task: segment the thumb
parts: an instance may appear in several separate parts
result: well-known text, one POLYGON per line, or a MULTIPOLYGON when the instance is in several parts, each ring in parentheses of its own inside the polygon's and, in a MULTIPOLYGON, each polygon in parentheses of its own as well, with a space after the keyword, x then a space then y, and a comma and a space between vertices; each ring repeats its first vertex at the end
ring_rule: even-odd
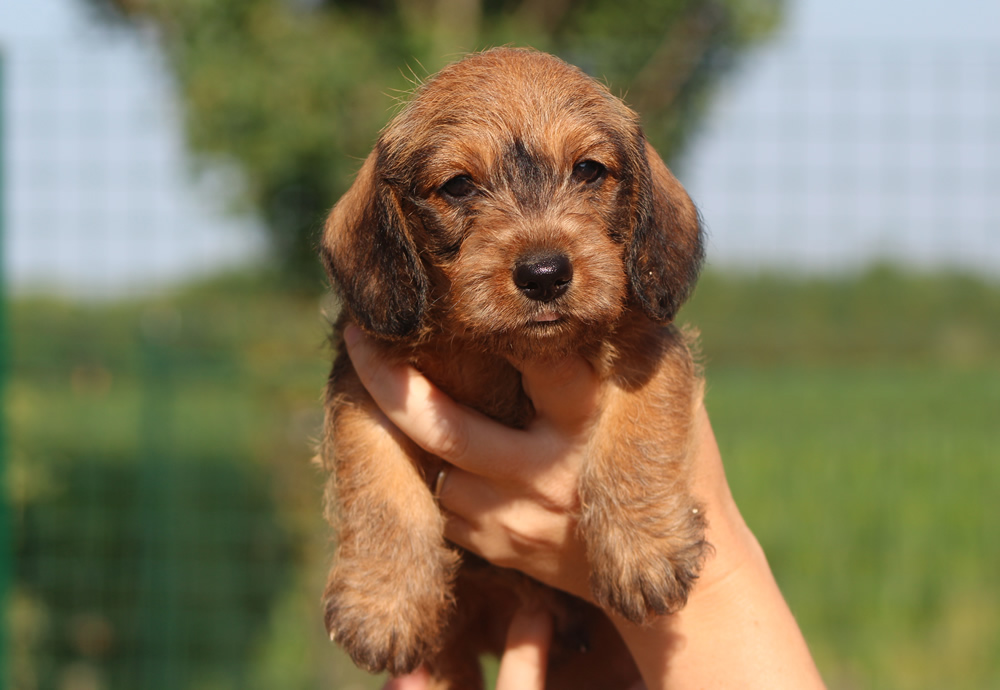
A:
POLYGON ((597 374, 586 360, 578 356, 569 356, 559 360, 537 361, 525 361, 518 364, 522 374, 522 386, 534 405, 539 418, 568 433, 578 433, 597 413, 601 388, 597 374))

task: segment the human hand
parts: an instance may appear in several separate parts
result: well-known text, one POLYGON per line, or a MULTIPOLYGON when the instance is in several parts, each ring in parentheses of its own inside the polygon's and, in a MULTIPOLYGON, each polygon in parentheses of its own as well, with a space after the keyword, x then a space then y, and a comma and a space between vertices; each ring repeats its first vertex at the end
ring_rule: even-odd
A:
MULTIPOLYGON (((584 462, 588 435, 600 412, 602 392, 598 378, 583 359, 571 357, 557 363, 523 365, 523 385, 538 413, 526 430, 511 429, 451 400, 412 367, 388 364, 379 355, 377 346, 353 326, 344 333, 349 354, 362 381, 388 419, 422 448, 450 463, 438 499, 448 514, 445 533, 449 539, 500 566, 515 568, 546 584, 592 601, 586 550, 577 535, 578 478, 584 462)), ((699 408, 691 490, 708 515, 706 537, 713 549, 683 610, 640 627, 610 616, 650 688, 742 687, 749 688, 820 688, 824 687, 797 625, 778 588, 763 553, 732 498, 707 413, 699 408)), ((423 688, 418 676, 401 679, 395 690, 423 688)))
POLYGON ((527 363, 522 367, 523 385, 535 407, 537 415, 526 430, 511 429, 451 400, 411 366, 389 364, 380 358, 377 346, 352 325, 344 332, 348 352, 363 383, 389 420, 422 448, 447 462, 445 480, 439 483, 438 500, 447 513, 445 536, 451 541, 478 554, 498 566, 517 569, 546 584, 590 600, 586 548, 576 535, 578 507, 577 487, 590 428, 599 411, 601 390, 597 377, 586 361, 575 356, 555 363, 527 363))

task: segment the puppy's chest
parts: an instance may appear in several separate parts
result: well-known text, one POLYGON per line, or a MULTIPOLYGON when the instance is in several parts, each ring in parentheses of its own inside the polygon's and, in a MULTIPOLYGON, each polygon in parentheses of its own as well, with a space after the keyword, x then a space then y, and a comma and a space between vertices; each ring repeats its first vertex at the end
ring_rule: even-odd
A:
POLYGON ((413 354, 412 361, 419 370, 453 399, 509 426, 524 427, 534 414, 534 408, 522 388, 520 373, 508 362, 501 358, 461 347, 424 347, 413 354))

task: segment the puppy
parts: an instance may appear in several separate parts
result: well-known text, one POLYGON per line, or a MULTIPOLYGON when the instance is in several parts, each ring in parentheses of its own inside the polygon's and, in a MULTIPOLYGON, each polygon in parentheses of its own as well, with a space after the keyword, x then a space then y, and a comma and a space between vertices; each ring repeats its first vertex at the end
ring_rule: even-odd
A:
POLYGON ((604 411, 590 438, 579 488, 579 530, 592 565, 592 596, 607 611, 637 623, 683 607, 706 551, 704 514, 689 493, 689 458, 702 383, 684 335, 669 324, 696 281, 703 255, 699 216, 684 190, 644 138, 636 115, 602 85, 557 58, 531 50, 502 48, 468 56, 427 81, 382 133, 354 182, 327 219, 320 253, 344 308, 333 334, 337 355, 327 389, 321 462, 329 473, 327 514, 337 533, 335 562, 324 595, 327 628, 358 665, 373 671, 408 672, 424 662, 440 688, 480 687, 479 653, 502 650, 504 628, 519 600, 529 596, 554 607, 560 641, 551 655, 549 687, 621 687, 638 674, 604 614, 590 605, 489 565, 447 543, 427 469, 442 466, 388 424, 360 383, 342 346, 343 327, 353 322, 380 342, 393 359, 412 363, 450 396, 509 426, 524 427, 535 413, 517 371, 517 362, 582 354, 605 382, 604 411), (601 662, 588 664, 585 648, 599 645, 601 662))

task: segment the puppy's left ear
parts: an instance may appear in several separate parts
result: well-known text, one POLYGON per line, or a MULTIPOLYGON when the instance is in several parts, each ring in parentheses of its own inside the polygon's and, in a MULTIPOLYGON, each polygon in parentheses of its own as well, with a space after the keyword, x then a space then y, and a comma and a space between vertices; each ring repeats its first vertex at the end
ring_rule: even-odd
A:
POLYGON ((634 232, 626 254, 626 265, 632 289, 644 312, 654 321, 666 323, 671 321, 694 287, 704 258, 703 240, 700 220, 697 210, 682 186, 668 169, 652 146, 644 142, 648 173, 641 181, 634 232))
POLYGON ((397 194, 381 176, 379 155, 377 149, 366 160, 349 190, 342 197, 328 217, 320 249, 320 253, 328 273, 351 317, 365 330, 380 337, 397 340, 410 336, 418 330, 426 307, 428 282, 397 194))

